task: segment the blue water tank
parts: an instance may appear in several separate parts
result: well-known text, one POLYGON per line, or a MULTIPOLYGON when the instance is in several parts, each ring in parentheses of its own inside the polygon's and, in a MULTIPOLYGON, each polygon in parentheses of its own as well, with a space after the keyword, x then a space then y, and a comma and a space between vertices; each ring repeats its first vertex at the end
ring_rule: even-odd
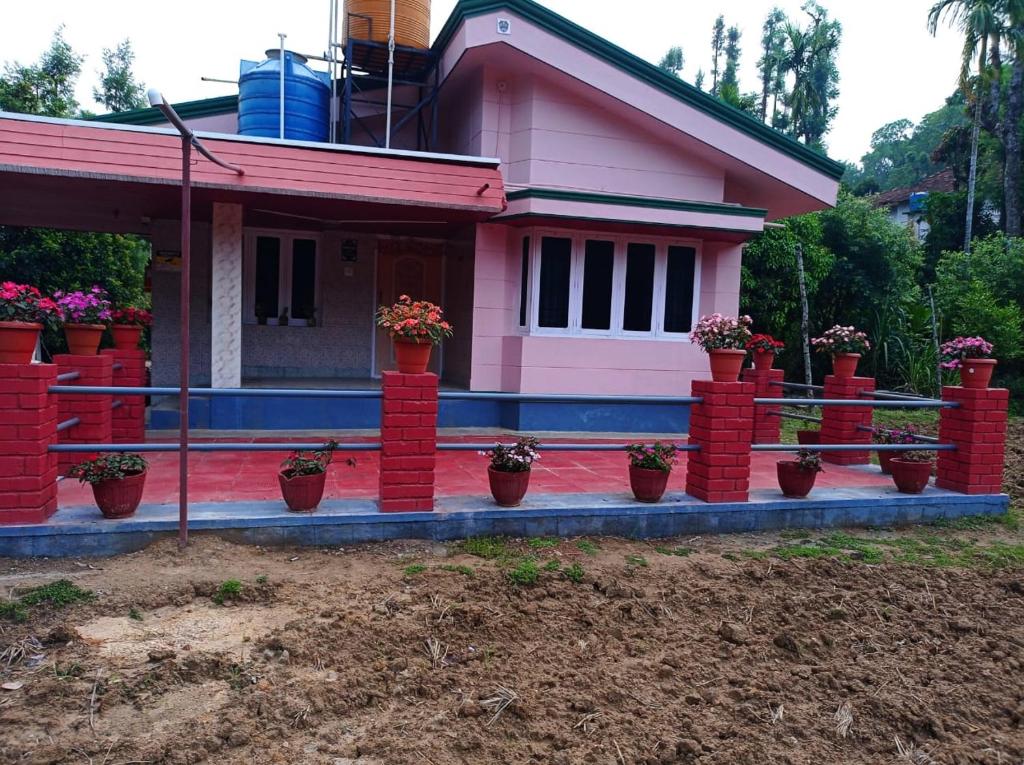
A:
MULTIPOLYGON (((330 74, 316 71, 306 65, 307 59, 299 54, 285 50, 285 96, 284 101, 285 123, 284 138, 289 139, 322 142, 328 141, 330 112, 330 74)), ((267 50, 267 59, 261 62, 242 60, 240 64, 238 125, 240 135, 278 138, 280 134, 280 50, 267 50)))

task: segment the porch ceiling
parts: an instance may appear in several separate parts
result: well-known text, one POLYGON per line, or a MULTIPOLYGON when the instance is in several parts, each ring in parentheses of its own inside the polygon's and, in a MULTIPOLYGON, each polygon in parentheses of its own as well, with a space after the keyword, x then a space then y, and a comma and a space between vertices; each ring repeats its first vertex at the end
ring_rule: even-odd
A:
MULTIPOLYGON (((495 161, 398 153, 365 152, 328 145, 323 146, 199 134, 206 146, 217 155, 247 171, 240 177, 199 157, 192 168, 194 216, 198 220, 210 220, 213 202, 243 203, 248 223, 311 228, 363 228, 385 224, 412 229, 444 223, 455 225, 489 218, 506 207, 503 182, 495 161)), ((0 224, 139 233, 147 233, 149 220, 179 217, 180 137, 167 129, 109 126, 0 113, 0 224)))

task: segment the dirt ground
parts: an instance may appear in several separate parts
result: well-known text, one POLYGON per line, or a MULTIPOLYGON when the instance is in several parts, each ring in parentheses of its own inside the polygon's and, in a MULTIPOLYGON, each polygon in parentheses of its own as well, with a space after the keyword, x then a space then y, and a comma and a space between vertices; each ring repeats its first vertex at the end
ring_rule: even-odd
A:
MULTIPOLYGON (((0 763, 123 765, 130 763, 314 763, 357 765, 488 763, 633 763, 770 764, 877 763, 1022 765, 1024 756, 1024 543, 1018 510, 1010 519, 911 529, 710 537, 642 542, 619 540, 486 540, 468 544, 397 543, 345 549, 262 549, 202 536, 182 555, 171 541, 111 560, 0 561, 0 592, 6 600, 0 631, 0 763), (74 584, 37 590, 62 579, 74 584)), ((1019 502, 1024 428, 1017 422, 1006 481, 1019 502)))

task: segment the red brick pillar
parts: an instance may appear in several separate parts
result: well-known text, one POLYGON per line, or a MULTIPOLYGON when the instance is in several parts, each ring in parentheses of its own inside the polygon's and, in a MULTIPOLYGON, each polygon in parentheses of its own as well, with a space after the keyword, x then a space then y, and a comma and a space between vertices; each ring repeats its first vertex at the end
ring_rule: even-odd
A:
MULTIPOLYGON (((871 441, 871 433, 859 426, 872 426, 873 406, 829 406, 825 405, 822 412, 821 437, 821 444, 862 444, 869 445, 871 441)), ((825 376, 823 398, 828 399, 865 400, 860 391, 873 392, 875 388, 875 378, 860 377, 842 378, 833 375, 825 376)), ((832 464, 847 465, 868 464, 870 460, 870 451, 822 452, 823 460, 832 464)))
POLYGON ((48 392, 48 387, 56 382, 57 368, 51 364, 0 364, 0 524, 45 522, 57 509, 57 455, 48 452, 48 447, 56 442, 57 398, 48 392))
POLYGON ((700 446, 700 451, 687 453, 686 493, 707 502, 744 502, 748 500, 751 446, 753 433, 754 407, 753 401, 755 385, 748 382, 722 383, 696 379, 692 384, 692 396, 703 398, 703 402, 690 407, 689 444, 700 446))
MULTIPOLYGON (((783 389, 778 385, 772 383, 781 383, 784 378, 784 371, 775 369, 761 370, 750 368, 742 370, 742 381, 754 384, 754 397, 765 398, 782 398, 783 389)), ((768 413, 772 411, 779 411, 780 407, 775 407, 756 405, 754 409, 753 440, 754 444, 779 443, 781 428, 781 417, 768 413)))
MULTIPOLYGON (((120 406, 112 410, 112 439, 114 443, 142 443, 145 438, 145 397, 141 395, 117 395, 113 398, 122 402, 120 406)), ((114 366, 120 364, 120 368, 112 369, 113 386, 142 387, 146 385, 145 351, 138 349, 104 349, 101 353, 112 357, 114 366)))
POLYGON ((992 494, 1001 493, 1007 423, 1008 389, 973 389, 956 386, 943 387, 942 399, 960 404, 958 408, 943 408, 940 413, 939 439, 941 443, 951 443, 957 446, 957 451, 943 451, 938 453, 936 486, 966 494, 992 494))
POLYGON ((382 374, 381 464, 380 475, 380 511, 385 512, 433 511, 434 475, 436 456, 436 430, 438 406, 438 378, 434 373, 410 374, 389 371, 382 374))
MULTIPOLYGON (((58 398, 58 417, 61 422, 78 416, 80 423, 57 434, 59 443, 101 443, 108 444, 112 442, 112 396, 88 394, 60 394, 58 398)), ((54 360, 61 374, 72 371, 79 371, 79 378, 63 384, 78 386, 111 386, 113 357, 108 354, 89 356, 62 354, 54 356, 54 360)), ((66 475, 67 468, 96 455, 82 453, 60 453, 58 462, 61 474, 66 475)))

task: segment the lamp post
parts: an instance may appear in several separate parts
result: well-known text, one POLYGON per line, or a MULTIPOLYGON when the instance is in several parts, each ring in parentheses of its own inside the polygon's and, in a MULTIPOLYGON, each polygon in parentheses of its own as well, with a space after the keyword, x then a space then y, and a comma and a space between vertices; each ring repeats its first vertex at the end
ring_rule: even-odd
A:
POLYGON ((181 275, 180 298, 180 339, 179 448, 179 547, 183 549, 188 543, 188 471, 189 415, 190 341, 190 272, 191 228, 191 152, 193 147, 206 159, 239 175, 244 175, 243 169, 219 159, 203 146, 159 91, 152 89, 147 94, 150 105, 159 109, 181 135, 182 151, 181 195, 181 275))

